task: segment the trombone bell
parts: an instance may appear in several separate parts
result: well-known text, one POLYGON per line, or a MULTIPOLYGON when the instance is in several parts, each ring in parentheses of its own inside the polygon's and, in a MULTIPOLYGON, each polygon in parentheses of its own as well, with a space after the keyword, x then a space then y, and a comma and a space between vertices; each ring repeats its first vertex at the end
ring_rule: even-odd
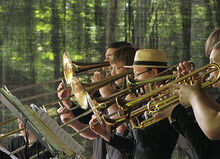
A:
POLYGON ((88 103, 87 98, 86 91, 77 77, 72 77, 72 80, 71 85, 72 91, 75 97, 75 98, 79 104, 83 109, 87 109, 88 107, 88 103))
POLYGON ((72 62, 70 58, 68 53, 65 52, 63 55, 63 67, 64 77, 67 84, 68 85, 70 85, 72 80, 73 74, 73 67, 72 62))

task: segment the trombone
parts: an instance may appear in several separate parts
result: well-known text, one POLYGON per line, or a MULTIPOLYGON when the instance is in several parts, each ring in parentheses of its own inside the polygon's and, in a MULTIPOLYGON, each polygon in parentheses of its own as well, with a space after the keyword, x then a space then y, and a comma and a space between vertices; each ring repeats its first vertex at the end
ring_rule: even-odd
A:
POLYGON ((90 69, 101 68, 110 66, 110 63, 109 62, 95 63, 86 64, 79 66, 81 65, 78 65, 71 60, 69 54, 66 52, 64 52, 63 57, 63 67, 64 77, 67 84, 67 85, 71 85, 72 78, 78 74, 79 73, 90 70, 90 69))
MULTIPOLYGON (((117 119, 109 119, 103 116, 102 119, 106 124, 106 125, 110 132, 112 132, 120 125, 126 122, 130 122, 132 128, 144 128, 157 122, 163 119, 154 119, 153 114, 173 104, 178 104, 179 100, 178 95, 173 95, 172 91, 170 89, 168 84, 167 84, 163 86, 150 92, 149 93, 137 98, 134 100, 130 102, 124 103, 121 107, 120 103, 119 104, 120 100, 118 102, 119 109, 123 115, 121 118, 117 119), (144 114, 145 113, 150 116, 149 118, 143 121, 139 121, 137 117, 144 114), (134 108, 149 100, 148 104, 145 105, 137 109, 134 108), (133 119, 136 119, 137 123, 136 125, 133 121, 133 119), (124 108, 120 110, 120 107, 124 108)), ((205 88, 211 86, 212 84, 217 82, 220 78, 220 66, 216 64, 212 63, 204 66, 182 77, 170 82, 171 83, 183 84, 188 85, 192 85, 196 79, 202 79, 212 72, 217 71, 218 71, 218 75, 215 79, 213 78, 208 77, 205 81, 202 81, 201 86, 201 88, 205 88), (202 73, 201 75, 197 74, 202 73), (194 76, 198 75, 197 77, 194 76)))

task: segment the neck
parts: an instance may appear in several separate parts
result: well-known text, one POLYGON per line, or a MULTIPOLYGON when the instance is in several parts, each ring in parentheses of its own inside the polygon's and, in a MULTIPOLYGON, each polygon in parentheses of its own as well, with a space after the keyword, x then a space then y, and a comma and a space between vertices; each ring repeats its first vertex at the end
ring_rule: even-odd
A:
MULTIPOLYGON (((29 144, 36 140, 36 138, 31 132, 30 134, 29 132, 28 137, 29 144)), ((25 135, 24 137, 25 141, 26 141, 25 135)))

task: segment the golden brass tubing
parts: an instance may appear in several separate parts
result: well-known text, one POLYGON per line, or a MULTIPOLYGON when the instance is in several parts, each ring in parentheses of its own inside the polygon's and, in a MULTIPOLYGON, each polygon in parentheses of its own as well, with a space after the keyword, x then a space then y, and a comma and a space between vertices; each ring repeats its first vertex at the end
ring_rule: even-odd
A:
MULTIPOLYGON (((0 139, 8 136, 16 133, 22 130, 23 130, 23 128, 21 129, 17 129, 10 132, 1 136, 0 135, 0 139)), ((52 118, 56 117, 60 115, 68 112, 78 108, 79 107, 74 107, 70 109, 65 111, 60 114, 58 114, 51 116, 52 118)), ((13 118, 11 119, 15 120, 18 118, 13 118)), ((71 122, 72 122, 72 121, 71 120, 71 122)), ((3 122, 2 121, 2 123, 3 123, 3 122)))
MULTIPOLYGON (((146 94, 139 97, 132 101, 122 105, 120 105, 120 101, 117 101, 119 109, 122 115, 123 114, 128 114, 135 109, 135 107, 143 103, 152 97, 159 94, 160 93, 165 90, 168 90, 170 86, 168 86, 167 84, 146 94), (129 112, 126 112, 127 111, 129 112)), ((182 77, 172 81, 169 83, 177 83, 177 84, 184 81, 188 80, 194 76, 195 75, 202 71, 206 70, 207 68, 212 66, 216 67, 216 69, 220 70, 219 66, 220 65, 214 64, 209 64, 205 66, 196 70, 182 77)), ((210 85, 210 82, 204 82, 203 85, 203 87, 206 87, 206 85, 210 85)), ((218 79, 216 80, 218 80, 220 75, 220 71, 219 72, 218 79)), ((211 82, 215 82, 217 81, 213 81, 211 82)), ((213 68, 212 71, 214 71, 213 68)))
POLYGON ((8 136, 18 132, 24 129, 22 128, 18 129, 17 129, 10 132, 1 136, 0 135, 0 139, 1 139, 8 136))
MULTIPOLYGON (((73 96, 72 94, 71 96, 70 96, 57 100, 44 105, 40 106, 40 108, 46 108, 56 104, 61 101, 69 98, 73 96)), ((12 118, 6 121, 0 123, 0 126, 8 123, 13 121, 17 119, 15 116, 14 118, 12 118)))
MULTIPOLYGON (((10 153, 9 155, 13 155, 18 152, 22 150, 27 146, 25 145, 22 146, 15 150, 10 153)), ((30 145, 36 142, 36 140, 30 143, 28 144, 30 145)))
POLYGON ((0 123, 0 126, 4 125, 8 123, 17 119, 17 117, 16 117, 9 119, 0 123))
MULTIPOLYGON (((51 95, 56 93, 60 91, 55 90, 57 91, 53 91, 40 94, 28 97, 19 99, 21 102, 24 102, 35 99, 45 96, 51 95)), ((0 106, 4 106, 4 104, 0 104, 0 106)), ((69 89, 69 88, 68 87, 68 89, 69 89)))
POLYGON ((65 78, 61 77, 63 78, 59 78, 54 80, 46 81, 35 84, 25 86, 13 89, 12 89, 9 91, 13 93, 14 92, 23 90, 28 89, 39 86, 46 84, 52 83, 56 82, 61 81, 65 78))
POLYGON ((80 115, 79 115, 73 119, 69 121, 62 125, 60 126, 63 127, 71 123, 72 122, 73 122, 86 115, 92 112, 94 110, 91 109, 85 112, 80 115))
MULTIPOLYGON (((88 129, 91 127, 89 126, 93 126, 99 123, 98 121, 92 124, 93 125, 88 125, 88 126, 82 129, 71 135, 73 137, 88 129)), ((108 118, 118 113, 117 111, 109 115, 107 115, 109 116, 105 118, 108 118)))

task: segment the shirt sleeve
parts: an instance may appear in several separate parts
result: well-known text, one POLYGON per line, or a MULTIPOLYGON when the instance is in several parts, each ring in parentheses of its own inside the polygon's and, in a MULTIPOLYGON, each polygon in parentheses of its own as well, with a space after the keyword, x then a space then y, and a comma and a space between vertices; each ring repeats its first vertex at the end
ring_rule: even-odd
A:
POLYGON ((111 137, 109 142, 107 142, 107 143, 112 146, 118 150, 123 154, 128 155, 133 154, 134 146, 134 140, 132 132, 130 131, 128 135, 126 137, 119 135, 118 136, 115 132, 111 137))
POLYGON ((220 141, 215 141, 209 140, 203 132, 198 125, 195 120, 193 120, 191 116, 187 114, 187 112, 185 108, 183 106, 179 105, 176 107, 175 107, 171 115, 172 119, 176 121, 175 126, 187 140, 192 147, 193 149, 196 153, 199 159, 205 159, 210 158, 215 159, 220 158, 220 153, 219 149, 220 145, 220 141))
MULTIPOLYGON (((85 124, 89 124, 90 119, 91 120, 93 112, 92 114, 92 112, 78 119, 80 122, 85 124)), ((90 109, 86 109, 86 110, 79 107, 77 108, 73 110, 72 109, 72 114, 73 112, 74 116, 78 116, 84 113, 90 109)), ((72 102, 74 108, 75 107, 78 106, 76 104, 72 102)))

